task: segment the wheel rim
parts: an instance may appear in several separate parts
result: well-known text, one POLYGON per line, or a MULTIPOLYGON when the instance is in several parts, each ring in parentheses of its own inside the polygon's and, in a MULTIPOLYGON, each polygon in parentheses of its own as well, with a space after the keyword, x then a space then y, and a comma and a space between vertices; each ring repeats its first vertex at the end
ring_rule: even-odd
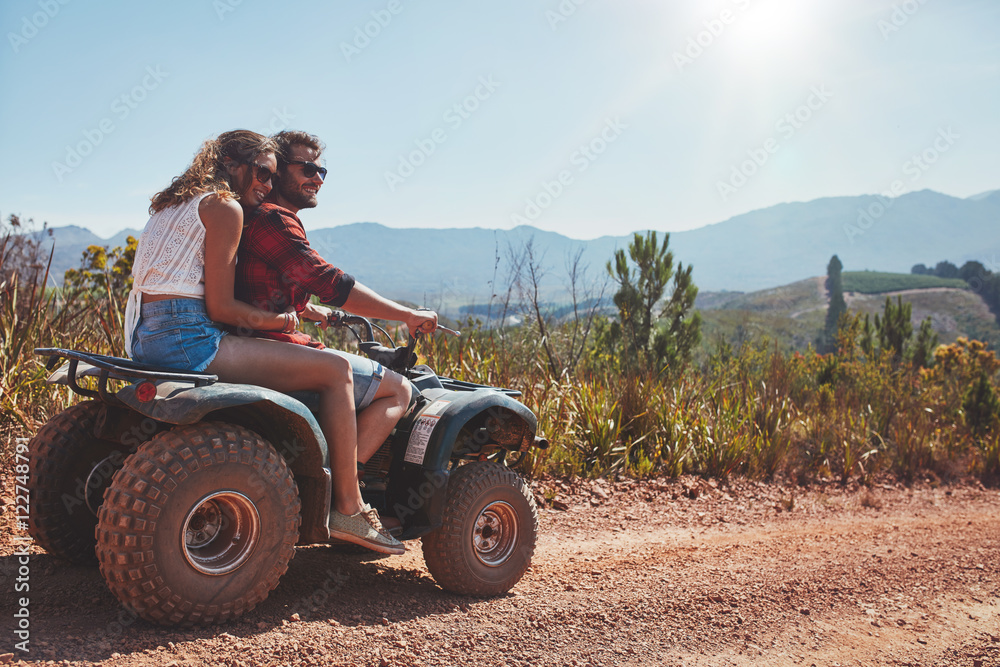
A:
POLYGON ((121 466, 120 455, 116 466, 114 453, 106 457, 93 466, 85 482, 85 503, 92 514, 96 517, 103 500, 104 491, 111 485, 113 475, 121 466))
POLYGON ((260 519, 255 505, 245 495, 232 491, 220 491, 208 495, 198 501, 185 518, 180 535, 182 550, 188 563, 195 569, 208 575, 226 575, 238 569, 252 554, 260 538, 260 519))
POLYGON ((517 514, 512 506, 506 502, 500 501, 495 501, 486 506, 479 514, 476 519, 472 536, 475 555, 480 562, 489 567, 498 567, 504 564, 513 552, 517 542, 518 532, 517 514))

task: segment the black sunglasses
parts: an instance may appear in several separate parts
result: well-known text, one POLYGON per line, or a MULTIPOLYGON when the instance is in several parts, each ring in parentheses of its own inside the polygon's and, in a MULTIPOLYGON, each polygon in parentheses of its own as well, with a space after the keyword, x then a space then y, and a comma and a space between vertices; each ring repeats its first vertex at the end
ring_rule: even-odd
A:
POLYGON ((298 164, 303 165, 303 175, 307 178, 313 178, 318 173, 321 181, 325 181, 328 172, 327 168, 318 166, 314 162, 297 160, 289 160, 287 164, 298 164))
POLYGON ((250 161, 244 162, 244 164, 251 166, 254 171, 254 176, 257 181, 262 184, 266 184, 273 179, 277 177, 277 173, 271 171, 268 167, 262 166, 250 161))

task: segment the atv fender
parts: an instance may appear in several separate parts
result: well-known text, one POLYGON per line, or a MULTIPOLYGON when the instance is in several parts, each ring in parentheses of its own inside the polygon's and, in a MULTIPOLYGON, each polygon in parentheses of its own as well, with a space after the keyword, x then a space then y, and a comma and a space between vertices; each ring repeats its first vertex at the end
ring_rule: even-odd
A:
POLYGON ((157 421, 180 425, 210 420, 235 421, 255 431, 270 441, 275 448, 286 454, 286 461, 295 473, 315 476, 322 475, 320 468, 329 468, 329 456, 326 442, 318 423, 312 413, 301 402, 279 392, 253 385, 218 383, 203 387, 194 387, 185 383, 165 381, 157 383, 157 398, 146 402, 140 401, 135 394, 136 385, 130 385, 117 392, 117 398, 134 410, 157 421))
POLYGON ((217 382, 211 386, 195 387, 183 382, 157 381, 157 398, 146 402, 140 401, 135 394, 136 385, 127 386, 116 393, 117 398, 131 409, 158 422, 180 425, 208 421, 217 421, 238 424, 252 430, 269 441, 284 458, 294 475, 298 486, 302 509, 299 544, 329 541, 328 520, 331 502, 332 480, 327 442, 316 419, 303 403, 285 394, 257 386, 217 382))
POLYGON ((404 529, 401 539, 413 539, 440 527, 446 500, 450 463, 454 453, 476 454, 486 446, 498 446, 513 451, 526 451, 533 443, 538 421, 532 411, 521 403, 496 390, 487 388, 470 391, 455 391, 433 388, 422 391, 422 405, 409 416, 399 428, 404 433, 396 440, 386 504, 403 523, 404 529))

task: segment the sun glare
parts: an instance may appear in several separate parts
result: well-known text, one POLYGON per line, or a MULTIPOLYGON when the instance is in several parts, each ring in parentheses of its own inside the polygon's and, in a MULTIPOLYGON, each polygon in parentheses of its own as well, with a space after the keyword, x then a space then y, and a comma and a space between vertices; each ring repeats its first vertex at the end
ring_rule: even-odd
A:
POLYGON ((815 36, 814 28, 818 19, 815 3, 799 2, 792 0, 762 0, 758 2, 734 2, 736 15, 732 27, 731 44, 736 56, 750 64, 756 65, 782 58, 786 66, 794 64, 794 60, 808 51, 815 36))

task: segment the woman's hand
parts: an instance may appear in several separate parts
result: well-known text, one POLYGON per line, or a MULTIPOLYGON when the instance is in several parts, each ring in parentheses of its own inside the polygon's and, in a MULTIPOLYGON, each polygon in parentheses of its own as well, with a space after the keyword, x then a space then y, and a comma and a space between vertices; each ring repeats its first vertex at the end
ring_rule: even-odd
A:
POLYGON ((299 316, 301 319, 311 321, 317 324, 321 329, 326 330, 329 325, 329 318, 333 311, 328 307, 308 302, 299 316))
POLYGON ((291 333, 297 330, 300 322, 298 314, 294 310, 290 310, 282 314, 282 315, 285 320, 283 328, 280 330, 284 333, 291 333))

